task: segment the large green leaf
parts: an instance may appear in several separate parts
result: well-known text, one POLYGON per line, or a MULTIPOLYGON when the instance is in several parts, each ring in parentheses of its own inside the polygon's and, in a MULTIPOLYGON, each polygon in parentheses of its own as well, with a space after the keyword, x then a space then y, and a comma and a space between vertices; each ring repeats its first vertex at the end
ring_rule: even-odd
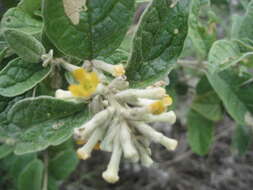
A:
POLYGON ((28 154, 22 155, 16 156, 18 155, 11 155, 5 159, 5 164, 7 167, 10 174, 13 178, 14 182, 17 183, 18 177, 20 174, 28 164, 32 162, 32 161, 36 159, 37 155, 33 153, 34 154, 28 154))
POLYGON ((192 151, 200 155, 204 155, 208 153, 210 146, 212 143, 213 139, 213 135, 214 123, 210 120, 207 119, 200 114, 194 111, 195 110, 190 110, 190 111, 188 115, 188 119, 187 123, 188 127, 188 141, 191 147, 192 151))
POLYGON ((212 121, 219 121, 222 117, 222 112, 221 101, 209 83, 206 77, 203 77, 200 81, 197 86, 197 93, 191 106, 191 108, 199 114, 208 119, 212 121))
POLYGON ((218 72, 226 69, 236 64, 246 58, 253 55, 253 52, 248 52, 242 53, 239 46, 236 41, 223 40, 219 40, 214 43, 209 53, 208 60, 209 64, 208 64, 210 73, 211 72, 218 72))
POLYGON ((253 96, 253 86, 252 82, 247 85, 243 85, 245 81, 246 81, 250 78, 247 76, 239 76, 234 72, 230 70, 226 70, 217 74, 217 73, 212 74, 207 72, 207 76, 209 81, 216 92, 222 101, 227 111, 233 118, 237 123, 243 126, 246 126, 245 119, 246 114, 249 113, 253 113, 253 111, 252 106, 253 102, 251 97, 253 96))
POLYGON ((249 147, 252 142, 252 132, 248 127, 237 125, 233 139, 233 145, 238 151, 240 155, 243 155, 247 151, 249 147))
POLYGON ((21 0, 18 6, 23 10, 28 13, 32 16, 34 16, 34 12, 40 9, 41 7, 41 0, 21 0))
POLYGON ((32 98, 28 98, 17 103, 16 103, 8 113, 8 121, 13 125, 15 125, 22 129, 22 132, 17 140, 17 143, 15 151, 16 154, 23 154, 25 153, 39 151, 44 149, 51 145, 58 145, 62 143, 68 139, 72 136, 73 128, 78 127, 84 123, 88 118, 88 110, 85 104, 67 101, 45 96, 45 97, 32 98))
POLYGON ((36 159, 32 161, 23 169, 23 170, 19 176, 18 179, 18 190, 29 190, 27 189, 36 190, 40 190, 42 187, 43 174, 44 166, 41 160, 36 159))
POLYGON ((180 0, 175 7, 171 7, 172 1, 170 0, 153 0, 143 16, 133 40, 132 54, 128 63, 127 72, 127 76, 132 86, 146 86, 166 76, 168 72, 172 69, 183 48, 185 38, 187 34, 188 27, 187 20, 188 22, 189 0, 180 0))
POLYGON ((246 14, 245 15, 243 19, 241 24, 240 25, 239 36, 237 36, 241 39, 243 39, 247 41, 247 40, 251 40, 252 41, 251 44, 253 41, 253 26, 252 22, 253 18, 253 1, 251 1, 248 5, 246 14))
POLYGON ((50 67, 45 68, 40 64, 32 64, 24 61, 20 58, 19 58, 12 60, 0 73, 0 95, 10 97, 16 96, 22 94, 35 86, 45 78, 47 77, 50 72, 50 67))
POLYGON ((7 156, 13 152, 14 148, 14 146, 5 144, 1 145, 0 146, 0 159, 1 159, 7 156))
POLYGON ((83 59, 92 59, 98 56, 108 56, 117 48, 118 48, 126 33, 134 10, 134 0, 71 0, 44 0, 43 11, 46 32, 49 38, 55 45, 58 48, 67 55, 74 56, 83 59))
POLYGON ((78 159, 74 150, 64 150, 66 151, 59 152, 49 163, 49 171, 50 175, 54 177, 54 179, 58 180, 62 180, 69 176, 75 169, 78 163, 78 159))
POLYGON ((34 37, 30 35, 23 32, 17 30, 7 29, 5 30, 4 31, 4 36, 11 49, 20 57, 25 61, 31 63, 37 63, 41 60, 41 56, 46 53, 45 50, 44 46, 42 45, 40 41, 39 41, 34 37))
POLYGON ((22 10, 20 8, 16 7, 17 8, 12 8, 7 11, 4 15, 1 21, 1 28, 4 29, 14 29, 30 34, 34 35, 42 32, 42 21, 37 20, 33 18, 27 13, 26 13, 22 10))

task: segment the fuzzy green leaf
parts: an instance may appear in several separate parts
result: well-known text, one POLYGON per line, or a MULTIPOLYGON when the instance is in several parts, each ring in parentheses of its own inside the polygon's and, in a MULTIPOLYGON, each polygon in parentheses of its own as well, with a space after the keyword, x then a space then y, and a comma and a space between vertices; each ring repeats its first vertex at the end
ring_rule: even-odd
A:
POLYGON ((19 176, 18 179, 18 190, 29 190, 27 189, 40 190, 42 187, 43 173, 44 167, 42 161, 36 159, 32 161, 23 169, 23 170, 19 176))
POLYGON ((15 152, 17 154, 22 154, 26 153, 39 151, 44 149, 51 145, 58 145, 64 142, 72 136, 73 128, 81 126, 88 118, 88 110, 86 105, 82 103, 71 102, 63 100, 44 96, 46 97, 28 98, 18 102, 12 108, 8 113, 8 122, 14 124, 23 130, 22 134, 20 134, 16 147, 15 152))
POLYGON ((191 106, 191 108, 199 114, 208 119, 212 121, 219 121, 222 117, 223 113, 221 105, 221 101, 218 96, 215 92, 205 76, 199 82, 196 88, 197 93, 195 97, 191 106))
POLYGON ((188 141, 191 147, 192 151, 200 155, 204 155, 208 153, 210 146, 212 143, 213 139, 213 135, 214 123, 210 120, 207 119, 200 114, 194 111, 195 110, 190 110, 190 111, 188 115, 188 119, 187 123, 188 127, 188 141))
POLYGON ((13 152, 14 148, 14 146, 5 144, 1 145, 0 146, 0 159, 1 159, 7 156, 13 152))
POLYGON ((252 22, 253 18, 253 1, 252 1, 248 4, 247 9, 247 11, 243 19, 241 24, 240 25, 240 29, 238 35, 239 33, 239 39, 242 39, 247 41, 250 40, 252 44, 253 42, 253 26, 252 22))
POLYGON ((248 98, 253 96, 253 84, 249 83, 248 85, 244 85, 245 82, 250 79, 248 76, 239 76, 234 72, 230 70, 225 70, 227 71, 220 72, 219 74, 215 73, 214 74, 208 73, 207 74, 208 79, 214 89, 222 101, 227 111, 237 123, 243 126, 246 126, 245 119, 246 114, 249 113, 253 113, 252 104, 253 103, 252 98, 248 98))
POLYGON ((12 60, 0 73, 0 95, 10 97, 16 96, 22 94, 35 86, 45 78, 47 77, 50 72, 50 67, 44 68, 39 64, 32 64, 24 61, 20 58, 19 58, 12 60))
POLYGON ((238 151, 240 155, 241 155, 245 154, 249 147, 252 142, 252 132, 248 127, 237 125, 233 139, 233 145, 238 151))
POLYGON ((43 54, 45 54, 45 49, 43 45, 34 37, 30 35, 20 31, 16 30, 11 30, 7 29, 9 30, 4 30, 4 36, 11 49, 25 61, 31 63, 36 63, 40 61, 43 54))
POLYGON ((75 169, 78 163, 78 159, 74 150, 67 150, 65 151, 59 152, 49 163, 49 169, 50 175, 51 175, 57 180, 62 180, 69 176, 75 169))
POLYGON ((41 0, 21 0, 18 6, 19 7, 23 10, 28 13, 32 16, 34 16, 34 13, 35 11, 40 9, 41 7, 41 0))
POLYGON ((177 59, 181 52, 183 47, 185 38, 187 34, 188 27, 187 20, 188 22, 189 0, 180 0, 175 7, 171 8, 172 0, 153 0, 145 12, 140 23, 133 41, 132 53, 127 68, 127 76, 132 86, 146 86, 166 76, 168 72, 172 69, 175 64, 177 59))
POLYGON ((83 59, 92 59, 98 56, 109 56, 114 50, 118 48, 126 33, 132 16, 134 11, 134 0, 77 0, 73 1, 69 0, 44 0, 43 12, 45 24, 45 30, 49 38, 54 44, 58 48, 63 52, 68 55, 83 59))
POLYGON ((16 7, 8 10, 4 15, 1 21, 1 28, 5 30, 6 29, 15 29, 24 32, 28 34, 34 35, 40 33, 41 33, 43 23, 40 21, 35 19, 28 14, 24 12, 24 11, 17 7, 16 7))
POLYGON ((246 58, 253 55, 253 52, 249 52, 241 53, 239 45, 234 41, 223 40, 219 40, 214 43, 209 53, 208 60, 209 64, 208 64, 210 73, 211 72, 219 72, 228 68, 235 65, 236 64, 246 58))

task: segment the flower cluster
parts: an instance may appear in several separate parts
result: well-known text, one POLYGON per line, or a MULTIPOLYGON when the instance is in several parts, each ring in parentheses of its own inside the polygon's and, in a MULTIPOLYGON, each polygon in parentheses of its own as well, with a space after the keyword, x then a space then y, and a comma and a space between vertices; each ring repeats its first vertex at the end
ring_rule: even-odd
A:
POLYGON ((152 164, 150 144, 152 141, 161 144, 169 150, 174 150, 177 145, 177 141, 165 136, 151 127, 149 123, 158 122, 163 122, 173 124, 177 118, 173 111, 166 112, 168 106, 172 105, 172 100, 170 96, 166 94, 165 88, 154 86, 144 89, 130 89, 125 76, 125 71, 123 65, 111 65, 102 61, 94 60, 84 64, 83 69, 66 63, 62 65, 71 72, 78 83, 70 85, 68 91, 61 90, 57 90, 56 97, 61 98, 74 98, 83 99, 90 102, 90 110, 94 116, 91 120, 74 130, 74 137, 79 144, 84 145, 76 151, 79 158, 85 160, 89 158, 93 149, 99 149, 105 151, 112 152, 111 158, 106 170, 102 175, 105 180, 110 183, 116 183, 119 179, 118 173, 120 161, 122 156, 127 159, 136 162, 140 161, 143 165, 148 167, 152 164), (111 74, 115 78, 110 80, 103 73, 111 74))

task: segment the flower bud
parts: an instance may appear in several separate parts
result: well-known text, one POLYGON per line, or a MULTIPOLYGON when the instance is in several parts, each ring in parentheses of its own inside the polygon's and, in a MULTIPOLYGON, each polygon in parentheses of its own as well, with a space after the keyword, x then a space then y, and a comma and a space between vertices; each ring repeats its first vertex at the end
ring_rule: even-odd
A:
POLYGON ((116 77, 123 76, 125 74, 125 70, 122 64, 116 65, 112 65, 99 60, 93 60, 92 62, 95 68, 102 70, 111 74, 116 77))

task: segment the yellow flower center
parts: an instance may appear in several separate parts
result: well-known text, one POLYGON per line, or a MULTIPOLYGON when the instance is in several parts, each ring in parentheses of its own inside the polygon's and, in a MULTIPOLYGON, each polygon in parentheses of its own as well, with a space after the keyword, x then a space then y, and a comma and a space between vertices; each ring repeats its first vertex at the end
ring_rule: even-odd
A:
POLYGON ((69 87, 69 91, 75 96, 87 98, 94 94, 100 81, 96 73, 94 72, 87 72, 85 69, 81 68, 72 72, 72 73, 74 77, 79 83, 78 85, 70 85, 69 87))
POLYGON ((161 100, 159 100, 149 105, 149 109, 151 113, 157 115, 162 113, 166 111, 168 105, 169 107, 172 103, 173 102, 171 97, 168 95, 167 95, 161 100))

